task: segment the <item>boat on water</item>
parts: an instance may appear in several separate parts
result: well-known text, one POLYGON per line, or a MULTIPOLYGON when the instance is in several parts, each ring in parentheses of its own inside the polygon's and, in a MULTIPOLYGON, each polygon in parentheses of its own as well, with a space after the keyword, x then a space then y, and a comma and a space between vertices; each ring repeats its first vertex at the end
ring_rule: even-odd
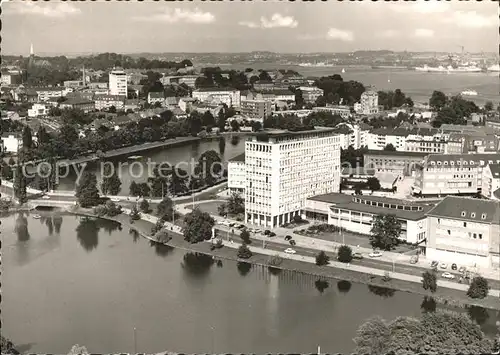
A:
POLYGON ((345 73, 345 69, 343 68, 341 72, 344 73, 345 73))
POLYGON ((415 71, 428 72, 451 73, 473 73, 482 72, 482 68, 475 66, 477 65, 471 65, 454 67, 450 65, 446 67, 442 66, 434 67, 426 65, 422 66, 424 67, 415 67, 415 71))
POLYGON ((40 215, 36 214, 32 216, 34 219, 39 219, 42 217, 40 215))
POLYGON ((303 67, 333 67, 336 65, 327 63, 321 62, 318 63, 299 63, 298 66, 303 67))
POLYGON ((473 90, 466 90, 461 92, 461 95, 468 96, 476 96, 479 94, 475 91, 473 90))
POLYGON ((492 72, 500 72, 500 64, 496 64, 494 65, 493 65, 487 68, 487 71, 492 72))
POLYGON ((409 68, 406 66, 388 65, 372 65, 371 68, 374 69, 383 69, 400 70, 405 70, 409 68))

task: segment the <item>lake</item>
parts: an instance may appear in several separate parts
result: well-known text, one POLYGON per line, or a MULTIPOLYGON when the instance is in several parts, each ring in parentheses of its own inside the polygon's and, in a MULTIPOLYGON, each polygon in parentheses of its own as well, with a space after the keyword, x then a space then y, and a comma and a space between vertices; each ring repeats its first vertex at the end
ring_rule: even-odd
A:
MULTIPOLYGON (((314 283, 318 280, 306 275, 290 272, 271 275, 266 268, 238 266, 235 262, 216 262, 210 257, 190 253, 164 246, 156 246, 112 222, 101 220, 86 220, 80 217, 40 211, 42 218, 38 220, 29 215, 13 214, 2 217, 2 334, 12 340, 22 351, 32 353, 67 353, 74 344, 85 345, 90 352, 98 353, 174 351, 188 353, 218 352, 241 353, 315 352, 319 345, 323 352, 351 353, 356 329, 368 318, 378 314, 389 320, 401 315, 421 315, 421 296, 342 281, 330 280, 328 288, 320 292, 314 283)), ((475 309, 473 314, 486 332, 494 334, 498 312, 475 309)))

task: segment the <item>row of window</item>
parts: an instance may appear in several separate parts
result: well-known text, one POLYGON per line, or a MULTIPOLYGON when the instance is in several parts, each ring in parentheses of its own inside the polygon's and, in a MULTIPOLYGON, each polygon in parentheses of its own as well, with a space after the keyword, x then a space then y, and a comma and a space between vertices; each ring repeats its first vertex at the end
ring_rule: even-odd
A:
MULTIPOLYGON (((469 161, 463 160, 458 160, 457 162, 456 160, 456 165, 468 165, 472 166, 477 165, 483 166, 485 165, 485 161, 481 160, 478 162, 472 161, 474 160, 469 161)), ((436 161, 431 161, 430 164, 433 165, 448 165, 448 164, 452 166, 455 165, 455 161, 445 161, 443 162, 439 161, 435 162, 436 161)), ((486 164, 489 164, 500 163, 500 159, 494 162, 493 160, 489 160, 486 164)))

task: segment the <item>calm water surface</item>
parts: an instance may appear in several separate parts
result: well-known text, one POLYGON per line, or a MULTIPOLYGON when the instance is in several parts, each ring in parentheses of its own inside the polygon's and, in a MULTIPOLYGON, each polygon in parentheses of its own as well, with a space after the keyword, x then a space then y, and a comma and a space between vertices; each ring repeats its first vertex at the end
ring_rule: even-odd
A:
MULTIPOLYGON (((128 352, 158 352, 166 350, 190 353, 201 352, 314 352, 319 344, 324 352, 348 352, 353 350, 352 339, 358 326, 367 318, 376 315, 391 319, 401 315, 420 315, 422 297, 406 293, 369 288, 365 285, 331 281, 328 288, 320 292, 315 284, 316 278, 290 272, 272 275, 266 269, 238 267, 237 263, 224 261, 220 265, 209 258, 162 246, 155 246, 113 223, 101 220, 89 221, 74 216, 45 213, 39 221, 28 215, 16 214, 2 218, 2 333, 20 346, 20 350, 32 353, 66 353, 76 343, 85 345, 93 353, 128 352), (136 330, 137 349, 134 349, 134 326, 136 330)), ((475 316, 482 324, 484 330, 493 333, 499 313, 475 309, 475 316)))

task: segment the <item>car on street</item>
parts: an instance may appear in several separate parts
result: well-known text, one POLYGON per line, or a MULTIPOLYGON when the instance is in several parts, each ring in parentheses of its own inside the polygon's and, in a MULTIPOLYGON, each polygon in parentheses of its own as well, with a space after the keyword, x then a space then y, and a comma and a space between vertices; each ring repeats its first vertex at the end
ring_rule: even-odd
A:
POLYGON ((359 260, 363 259, 363 255, 360 253, 355 253, 352 255, 353 259, 355 259, 359 260))
POLYGON ((436 267, 440 264, 439 263, 438 261, 432 261, 431 264, 431 268, 438 268, 436 267))
POLYGON ((44 195, 43 194, 42 199, 50 199, 50 196, 46 195, 44 195))
POLYGON ((272 232, 267 236, 270 237, 275 237, 276 235, 276 233, 272 232))
POLYGON ((290 254, 295 254, 296 252, 295 250, 291 248, 286 248, 284 252, 290 254))
POLYGON ((378 251, 374 251, 368 255, 373 258, 376 257, 380 257, 382 256, 382 252, 378 251))
POLYGON ((466 271, 466 267, 462 266, 463 267, 460 267, 458 271, 462 274, 464 274, 466 271))
POLYGON ((443 278, 450 279, 450 280, 455 278, 456 277, 452 274, 448 272, 444 272, 442 275, 443 278))
POLYGON ((289 239, 289 244, 293 246, 297 245, 296 244, 295 240, 291 239, 290 241, 289 239))
POLYGON ((458 264, 454 263, 451 265, 451 269, 453 270, 457 270, 457 265, 458 264))
POLYGON ((110 200, 113 202, 119 202, 122 201, 118 198, 111 198, 110 200))
POLYGON ((236 227, 237 229, 241 229, 245 228, 245 225, 239 224, 241 225, 237 225, 236 227))
POLYGON ((253 232, 255 233, 259 233, 262 231, 259 229, 254 229, 253 232))
POLYGON ((266 236, 271 234, 271 231, 266 229, 263 233, 265 236, 266 234, 266 236))
POLYGON ((234 227, 235 225, 235 223, 231 222, 227 225, 230 227, 234 227))
POLYGON ((442 269, 446 269, 448 265, 447 264, 443 262, 443 263, 440 264, 440 268, 442 269))
POLYGON ((288 235, 286 235, 284 239, 286 240, 284 241, 288 241, 293 239, 292 236, 288 235))

